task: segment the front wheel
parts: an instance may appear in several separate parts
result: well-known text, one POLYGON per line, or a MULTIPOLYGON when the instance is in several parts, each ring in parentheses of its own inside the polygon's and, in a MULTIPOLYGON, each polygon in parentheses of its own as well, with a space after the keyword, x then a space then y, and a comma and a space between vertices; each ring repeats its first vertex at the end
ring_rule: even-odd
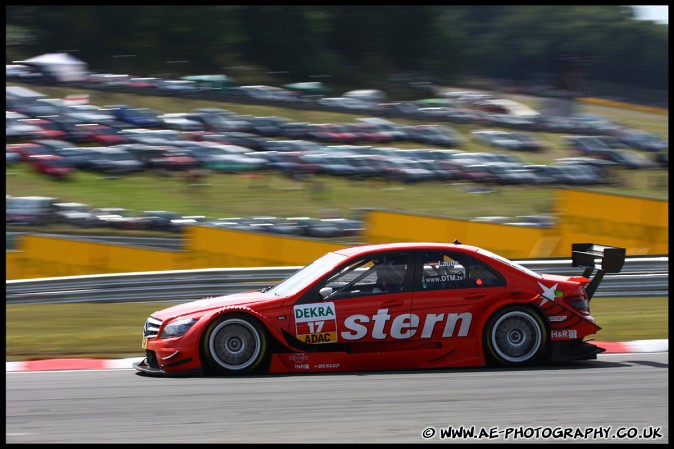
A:
POLYGON ((530 308, 522 306, 509 306, 495 313, 489 320, 485 329, 483 337, 484 348, 487 361, 493 364, 512 367, 528 365, 540 360, 546 349, 548 340, 546 327, 541 317, 530 308))
POLYGON ((250 373, 261 367, 262 363, 267 358, 268 339, 264 327, 255 319, 245 314, 230 314, 218 319, 209 325, 202 340, 202 355, 207 373, 220 374, 245 374, 250 373))

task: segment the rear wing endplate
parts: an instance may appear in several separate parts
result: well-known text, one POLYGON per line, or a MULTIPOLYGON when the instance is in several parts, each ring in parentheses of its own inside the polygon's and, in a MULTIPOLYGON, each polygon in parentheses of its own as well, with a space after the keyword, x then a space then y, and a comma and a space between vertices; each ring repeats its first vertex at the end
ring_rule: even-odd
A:
POLYGON ((585 289, 589 299, 591 299, 602 280, 605 273, 619 273, 622 269, 624 264, 626 253, 625 248, 614 247, 588 243, 572 243, 572 267, 581 266, 585 268, 583 276, 591 280, 585 289), (596 274, 592 277, 592 272, 596 269, 596 274), (601 261, 599 267, 597 265, 597 260, 601 261))

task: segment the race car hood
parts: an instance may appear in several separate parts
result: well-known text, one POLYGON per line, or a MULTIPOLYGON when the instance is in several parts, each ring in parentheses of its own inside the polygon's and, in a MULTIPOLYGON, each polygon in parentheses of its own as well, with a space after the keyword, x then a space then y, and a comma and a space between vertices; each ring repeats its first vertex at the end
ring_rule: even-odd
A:
POLYGON ((175 317, 196 314, 207 311, 224 307, 239 306, 249 306, 263 302, 281 302, 283 298, 270 293, 265 293, 259 291, 253 291, 233 294, 216 297, 206 298, 175 306, 155 312, 152 316, 163 321, 175 317))

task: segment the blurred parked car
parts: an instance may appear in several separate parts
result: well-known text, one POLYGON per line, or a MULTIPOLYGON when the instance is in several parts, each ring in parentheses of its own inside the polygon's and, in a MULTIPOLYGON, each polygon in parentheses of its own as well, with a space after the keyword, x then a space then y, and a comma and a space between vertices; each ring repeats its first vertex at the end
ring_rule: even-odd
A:
POLYGON ((87 228, 96 226, 97 220, 92 208, 85 204, 74 202, 60 202, 54 204, 54 212, 59 222, 79 227, 87 228))
POLYGON ((191 156, 185 151, 174 147, 166 146, 157 146, 138 144, 131 144, 123 146, 134 158, 141 162, 144 169, 174 171, 183 171, 197 168, 201 165, 198 160, 191 156))
POLYGON ((468 165, 463 167, 463 173, 469 179, 478 182, 482 182, 503 185, 535 185, 537 182, 537 177, 529 169, 522 167, 514 167, 506 163, 491 162, 493 163, 468 165))
POLYGON ((124 105, 107 106, 111 111, 116 119, 120 120, 140 128, 158 128, 163 126, 163 121, 158 118, 161 113, 148 108, 131 107, 124 105))
POLYGON ((66 126, 69 134, 69 140, 76 142, 90 143, 104 146, 122 144, 130 142, 128 137, 119 133, 115 127, 106 124, 92 123, 73 123, 66 126))
POLYGON ((472 137, 478 142, 484 145, 495 147, 511 149, 516 145, 515 140, 511 138, 510 133, 506 131, 494 130, 475 130, 471 132, 472 137))
POLYGON ((624 128, 615 132, 612 136, 622 143, 632 148, 649 152, 656 152, 668 149, 668 141, 660 137, 655 134, 644 131, 624 128))
POLYGON ((274 86, 262 85, 246 85, 244 86, 240 86, 231 90, 233 94, 253 99, 277 101, 292 101, 297 100, 298 96, 296 93, 286 89, 274 86))
POLYGON ((121 148, 107 147, 88 147, 82 149, 80 156, 85 158, 83 169, 110 175, 121 175, 136 172, 143 170, 144 166, 132 153, 121 148))
POLYGON ((592 157, 567 157, 565 158, 561 158, 555 159, 555 164, 580 164, 589 166, 595 168, 598 172, 602 174, 606 174, 610 170, 621 166, 618 163, 613 161, 592 157))
POLYGON ((320 124, 310 124, 307 138, 321 142, 336 144, 350 144, 355 143, 359 140, 359 136, 354 131, 343 125, 330 123, 324 123, 320 124))
POLYGON ((184 113, 167 113, 158 115, 157 119, 161 121, 163 127, 183 131, 202 131, 205 129, 203 123, 197 120, 190 118, 190 114, 184 113))
POLYGON ((613 149, 612 147, 608 145, 606 141, 601 138, 603 136, 563 136, 562 141, 563 145, 570 149, 575 151, 582 155, 590 156, 594 155, 595 152, 613 149))
POLYGON ((7 198, 6 209, 6 223, 11 224, 23 224, 40 226, 54 223, 57 219, 55 213, 55 208, 54 204, 60 201, 56 198, 40 196, 27 196, 23 197, 13 197, 7 198))
POLYGON ((18 120, 16 124, 33 126, 33 138, 54 139, 63 139, 67 138, 67 131, 62 128, 64 127, 52 119, 42 118, 29 118, 18 120))
POLYGON ((6 78, 13 81, 18 82, 25 82, 36 81, 45 78, 42 72, 38 69, 27 65, 19 64, 6 64, 6 78))
POLYGON ((197 140, 216 142, 240 146, 248 148, 252 150, 264 150, 266 140, 265 138, 254 134, 243 132, 227 132, 225 133, 221 133, 213 134, 205 133, 198 136, 197 140))
POLYGON ((201 123, 204 131, 219 132, 249 132, 252 130, 252 126, 248 121, 229 115, 212 111, 195 110, 186 115, 186 118, 201 123))
POLYGON ((537 184, 551 184, 574 185, 593 185, 605 183, 605 180, 600 174, 588 167, 580 164, 574 165, 529 165, 525 167, 533 172, 537 177, 537 184))
POLYGON ((181 215, 175 212, 162 210, 155 210, 153 211, 144 211, 142 216, 146 218, 144 224, 146 229, 152 230, 172 232, 180 232, 183 226, 181 215))
POLYGON ((465 139, 458 134, 455 130, 446 126, 438 125, 418 125, 414 126, 406 127, 407 139, 415 142, 447 147, 454 147, 463 145, 465 143, 465 139))
POLYGON ((656 164, 640 154, 629 150, 613 149, 606 150, 599 150, 592 153, 593 156, 615 162, 629 169, 638 169, 655 168, 656 164))
POLYGON ((6 152, 15 154, 19 157, 21 161, 27 162, 29 158, 34 155, 47 155, 54 154, 52 150, 42 145, 38 144, 34 142, 15 143, 11 143, 6 145, 6 152))
POLYGON ((92 211, 96 218, 96 226, 101 227, 106 227, 129 230, 137 230, 145 228, 148 218, 139 216, 132 211, 124 208, 114 207, 108 208, 97 208, 92 210, 92 211))
POLYGON ((272 117, 250 117, 246 118, 250 126, 249 128, 251 133, 269 137, 280 137, 284 135, 284 131, 282 127, 285 124, 290 123, 290 120, 280 117, 270 116, 272 117))
POLYGON ((354 112, 371 112, 375 106, 370 104, 353 98, 339 97, 327 97, 319 100, 318 103, 322 105, 354 112))
POLYGON ((53 154, 31 155, 26 162, 36 171, 38 172, 57 179, 64 179, 68 177, 77 170, 66 158, 53 154))
POLYGON ((27 116, 13 111, 6 111, 6 142, 12 142, 25 141, 33 138, 37 138, 42 130, 42 128, 37 125, 26 122, 27 116))
POLYGON ((188 80, 157 79, 154 84, 159 90, 178 93, 187 94, 200 91, 201 89, 196 82, 188 80))

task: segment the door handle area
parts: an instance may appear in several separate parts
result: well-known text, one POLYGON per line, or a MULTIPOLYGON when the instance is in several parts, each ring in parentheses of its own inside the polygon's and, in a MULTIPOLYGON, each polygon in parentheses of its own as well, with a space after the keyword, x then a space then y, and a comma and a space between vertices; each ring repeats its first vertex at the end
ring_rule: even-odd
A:
POLYGON ((474 295, 470 295, 464 296, 464 299, 468 300, 472 300, 483 299, 485 296, 485 294, 472 294, 474 295))
POLYGON ((397 300, 391 300, 393 301, 388 301, 383 303, 382 306, 385 307, 400 307, 403 305, 403 301, 397 300))

